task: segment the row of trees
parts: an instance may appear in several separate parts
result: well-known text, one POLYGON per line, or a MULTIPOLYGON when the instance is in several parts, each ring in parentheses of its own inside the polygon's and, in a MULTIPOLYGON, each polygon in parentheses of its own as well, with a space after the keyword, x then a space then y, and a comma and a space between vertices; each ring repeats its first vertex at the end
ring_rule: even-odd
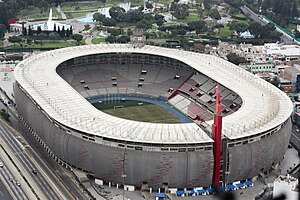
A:
MULTIPOLYGON (((31 36, 38 35, 42 33, 44 33, 45 35, 49 35, 52 33, 50 32, 45 31, 43 32, 41 28, 42 27, 37 27, 39 28, 35 31, 32 30, 31 26, 30 26, 27 28, 26 28, 23 23, 22 28, 22 35, 25 36, 31 36)), ((63 25, 62 29, 54 24, 54 28, 53 33, 57 33, 55 35, 59 36, 60 38, 69 37, 73 35, 73 32, 72 25, 69 30, 69 28, 65 30, 65 28, 63 25)))
POLYGON ((165 32, 165 31, 169 31, 171 32, 171 36, 174 37, 179 35, 180 36, 184 36, 187 32, 188 31, 195 31, 197 35, 208 30, 208 28, 205 21, 193 21, 188 23, 187 23, 186 27, 185 25, 165 26, 163 26, 159 27, 159 30, 165 32))
POLYGON ((276 40, 280 38, 282 34, 274 30, 276 29, 274 25, 270 23, 264 26, 261 25, 256 22, 253 21, 248 24, 244 23, 240 23, 237 21, 232 21, 229 25, 230 30, 233 30, 238 32, 239 33, 249 30, 250 33, 254 35, 255 38, 260 39, 274 39, 276 40))

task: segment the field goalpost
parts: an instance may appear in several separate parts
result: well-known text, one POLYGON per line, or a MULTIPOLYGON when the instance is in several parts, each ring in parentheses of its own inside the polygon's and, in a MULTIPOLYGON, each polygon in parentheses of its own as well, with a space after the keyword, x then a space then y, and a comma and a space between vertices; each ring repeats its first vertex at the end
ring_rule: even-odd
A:
POLYGON ((119 106, 114 106, 114 110, 118 109, 119 108, 124 108, 124 106, 122 105, 117 105, 119 106))

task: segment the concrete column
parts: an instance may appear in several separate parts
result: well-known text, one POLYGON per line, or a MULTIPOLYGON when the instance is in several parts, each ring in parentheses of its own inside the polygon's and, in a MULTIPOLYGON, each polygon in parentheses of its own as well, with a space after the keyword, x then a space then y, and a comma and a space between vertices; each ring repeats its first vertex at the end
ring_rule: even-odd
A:
POLYGON ((108 186, 111 187, 111 182, 109 182, 108 186))
POLYGON ((118 190, 119 187, 119 184, 117 182, 116 186, 118 190))
POLYGON ((158 189, 158 193, 160 193, 161 189, 159 187, 158 189))
POLYGON ((152 188, 150 186, 149 191, 151 194, 152 192, 152 188))

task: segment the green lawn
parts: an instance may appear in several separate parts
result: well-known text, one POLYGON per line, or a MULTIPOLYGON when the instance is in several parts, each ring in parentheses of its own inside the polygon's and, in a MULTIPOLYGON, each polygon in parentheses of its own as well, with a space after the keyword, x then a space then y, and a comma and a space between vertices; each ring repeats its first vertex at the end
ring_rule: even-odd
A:
POLYGON ((177 118, 162 107, 158 105, 146 102, 130 100, 127 100, 123 102, 120 101, 116 102, 107 102, 97 103, 93 104, 96 108, 108 114, 118 117, 126 119, 145 122, 160 123, 182 123, 177 118), (142 102, 142 105, 138 105, 141 104, 142 102))
POLYGON ((64 41, 60 42, 55 42, 56 41, 52 42, 47 42, 40 44, 21 44, 23 45, 17 44, 7 47, 7 49, 12 49, 29 48, 46 48, 44 49, 53 48, 62 48, 66 47, 73 46, 75 45, 75 41, 73 42, 64 41))
POLYGON ((101 7, 102 4, 99 2, 91 2, 85 1, 87 2, 75 2, 77 3, 71 2, 64 3, 63 2, 62 7, 61 7, 64 12, 73 11, 77 11, 92 10, 96 10, 100 7, 101 7))
MULTIPOLYGON (((36 7, 30 7, 32 8, 28 8, 25 10, 21 10, 19 14, 22 18, 31 19, 46 19, 50 16, 49 15, 50 10, 44 11, 40 11, 42 10, 36 7)), ((52 7, 52 11, 53 19, 61 19, 61 16, 54 7, 52 7)))
POLYGON ((296 24, 292 24, 290 22, 286 28, 286 30, 290 31, 290 32, 296 29, 297 27, 297 25, 296 24))
POLYGON ((84 12, 71 12, 69 13, 64 13, 66 14, 68 19, 81 18, 85 17, 86 15, 86 13, 84 12))
POLYGON ((235 20, 233 21, 237 21, 242 24, 249 24, 250 22, 250 20, 242 13, 241 13, 234 15, 233 18, 235 20), (236 18, 234 18, 234 17, 238 17, 236 18))
POLYGON ((188 17, 186 17, 185 21, 188 22, 195 21, 199 20, 199 19, 198 15, 194 13, 190 13, 188 17))
POLYGON ((93 38, 92 41, 93 44, 105 43, 105 41, 106 43, 105 38, 93 38))
POLYGON ((229 26, 225 25, 227 26, 225 26, 222 28, 220 30, 218 34, 219 37, 224 38, 229 37, 232 33, 232 32, 229 28, 229 26))

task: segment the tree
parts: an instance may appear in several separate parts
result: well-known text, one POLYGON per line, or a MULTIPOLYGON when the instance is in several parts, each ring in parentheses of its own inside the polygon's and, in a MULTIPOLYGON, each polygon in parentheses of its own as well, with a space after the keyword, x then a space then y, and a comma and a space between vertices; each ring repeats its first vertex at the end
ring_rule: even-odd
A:
POLYGON ((38 33, 40 34, 37 34, 36 38, 39 40, 43 40, 47 39, 47 34, 43 33, 38 33))
POLYGON ((11 36, 13 37, 9 37, 8 40, 9 42, 14 43, 15 46, 15 43, 21 43, 22 39, 20 37, 16 36, 11 36))
POLYGON ((37 34, 40 34, 42 31, 41 27, 39 25, 37 29, 37 34))
POLYGON ((141 20, 143 19, 143 15, 142 11, 141 11, 137 9, 136 10, 130 11, 125 15, 129 15, 129 22, 136 23, 136 22, 141 20))
POLYGON ((73 35, 73 28, 74 27, 70 26, 70 35, 73 35))
POLYGON ((67 28, 66 33, 66 37, 70 37, 70 30, 71 29, 67 28))
POLYGON ((29 24, 28 31, 28 36, 32 36, 33 34, 32 30, 30 25, 29 24))
POLYGON ((207 31, 207 26, 205 21, 191 21, 193 22, 189 22, 187 25, 189 26, 187 27, 189 31, 196 31, 197 35, 198 34, 201 32, 207 31))
POLYGON ((83 36, 79 34, 75 34, 71 37, 79 43, 83 38, 83 36))
POLYGON ((60 35, 58 33, 54 32, 53 32, 49 34, 49 39, 52 40, 56 40, 60 38, 60 35))
POLYGON ((152 23, 151 25, 151 22, 145 19, 142 19, 142 20, 136 23, 136 27, 139 28, 146 29, 150 27, 151 27, 152 23))
POLYGON ((239 21, 232 21, 229 25, 230 30, 234 30, 240 33, 240 32, 244 32, 247 31, 248 27, 248 24, 242 23, 237 22, 239 21))
POLYGON ((126 35, 121 35, 123 36, 118 37, 116 41, 116 42, 121 43, 128 43, 130 41, 130 37, 126 35))
POLYGON ((0 24, 0 38, 3 38, 5 36, 6 28, 4 24, 0 24))
POLYGON ((247 62, 245 58, 243 57, 241 57, 234 53, 231 53, 226 56, 228 60, 229 61, 237 65, 239 65, 241 63, 245 63, 247 62))
POLYGON ((217 20, 220 20, 221 18, 220 14, 217 9, 213 9, 209 12, 209 17, 210 15, 213 19, 217 20))
POLYGON ((300 32, 296 30, 295 37, 300 39, 300 32))
POLYGON ((147 2, 146 3, 146 8, 148 9, 152 9, 153 7, 153 5, 151 3, 147 2))
POLYGON ((165 19, 158 19, 156 22, 156 23, 159 27, 163 25, 165 21, 163 20, 165 19))
POLYGON ((60 34, 61 37, 65 37, 65 27, 63 26, 61 31, 60 34))
POLYGON ((111 18, 105 18, 104 20, 103 18, 102 24, 105 26, 115 26, 116 24, 116 20, 115 20, 111 18))
POLYGON ((264 26, 262 26, 259 24, 255 22, 251 22, 248 28, 251 34, 252 34, 256 37, 254 38, 267 39, 271 39, 275 40, 280 39, 280 38, 282 34, 274 30, 276 29, 274 25, 270 23, 264 26))
POLYGON ((108 36, 106 39, 107 42, 111 43, 115 43, 116 39, 114 36, 108 36))
POLYGON ((105 18, 105 15, 102 14, 98 12, 96 12, 95 14, 94 12, 93 19, 94 20, 98 22, 102 22, 105 18))
POLYGON ((110 34, 112 36, 118 36, 122 34, 122 29, 112 28, 108 28, 107 30, 110 34))
POLYGON ((56 32, 57 31, 56 24, 54 24, 54 26, 53 31, 56 32))
POLYGON ((125 13, 125 9, 118 6, 114 6, 109 9, 109 13, 111 17, 112 18, 118 21, 119 21, 121 20, 124 13, 125 13))
POLYGON ((278 76, 276 76, 272 77, 272 79, 270 81, 271 84, 277 87, 279 86, 281 82, 278 76))
POLYGON ((25 26, 24 27, 24 23, 22 23, 22 34, 23 36, 27 36, 27 30, 25 26))
POLYGON ((174 10, 172 14, 174 14, 172 15, 178 19, 185 19, 188 15, 189 17, 189 9, 188 5, 184 4, 178 4, 180 5, 174 4, 177 6, 174 6, 173 10, 174 8, 174 10))
POLYGON ((161 19, 164 20, 164 16, 159 14, 155 14, 154 18, 156 21, 161 19))

